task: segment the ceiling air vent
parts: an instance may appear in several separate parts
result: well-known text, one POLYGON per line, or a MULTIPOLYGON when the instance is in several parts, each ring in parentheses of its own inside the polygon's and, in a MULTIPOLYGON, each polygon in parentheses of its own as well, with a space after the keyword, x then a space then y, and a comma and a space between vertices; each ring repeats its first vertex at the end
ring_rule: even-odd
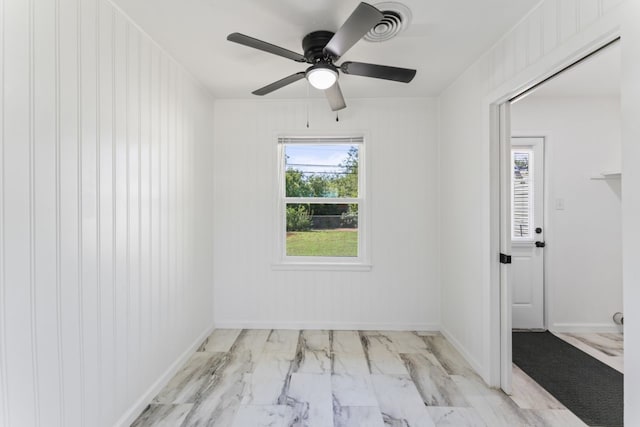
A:
POLYGON ((409 26, 412 17, 410 9, 406 6, 397 2, 384 2, 373 5, 383 13, 383 19, 370 30, 364 37, 365 40, 372 42, 380 42, 388 40, 394 37, 403 31, 409 26))

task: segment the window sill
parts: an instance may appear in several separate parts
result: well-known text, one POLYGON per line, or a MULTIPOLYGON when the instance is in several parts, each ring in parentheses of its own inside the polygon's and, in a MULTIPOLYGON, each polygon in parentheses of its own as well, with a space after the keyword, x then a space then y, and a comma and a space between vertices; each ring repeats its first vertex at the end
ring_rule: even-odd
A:
POLYGON ((276 264, 272 264, 272 270, 281 271, 354 271, 358 272, 371 271, 372 267, 372 264, 354 263, 334 263, 312 262, 284 262, 276 264))

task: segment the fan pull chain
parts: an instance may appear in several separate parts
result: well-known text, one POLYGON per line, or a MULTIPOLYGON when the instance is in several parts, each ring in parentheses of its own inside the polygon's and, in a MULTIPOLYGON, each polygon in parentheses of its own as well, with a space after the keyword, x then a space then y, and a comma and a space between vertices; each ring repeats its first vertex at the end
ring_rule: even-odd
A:
POLYGON ((340 113, 336 112, 336 122, 339 122, 339 114, 340 113))
POLYGON ((310 85, 308 81, 307 82, 307 101, 306 110, 307 116, 306 127, 309 128, 309 118, 310 100, 309 87, 310 85))

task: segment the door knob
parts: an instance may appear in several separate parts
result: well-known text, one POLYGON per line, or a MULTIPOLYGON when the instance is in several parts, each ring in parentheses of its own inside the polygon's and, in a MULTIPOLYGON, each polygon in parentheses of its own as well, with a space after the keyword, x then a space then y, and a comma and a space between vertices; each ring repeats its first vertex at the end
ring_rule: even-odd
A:
POLYGON ((543 248, 547 245, 546 244, 545 242, 537 241, 536 240, 535 245, 535 246, 539 248, 543 248))

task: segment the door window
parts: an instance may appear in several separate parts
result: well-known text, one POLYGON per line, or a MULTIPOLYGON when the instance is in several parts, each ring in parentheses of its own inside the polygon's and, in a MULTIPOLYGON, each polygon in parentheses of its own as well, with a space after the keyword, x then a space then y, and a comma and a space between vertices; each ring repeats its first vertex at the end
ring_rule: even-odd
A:
POLYGON ((513 148, 511 158, 513 170, 511 182, 512 218, 512 240, 530 240, 533 234, 532 225, 534 223, 533 212, 533 197, 534 191, 533 184, 534 180, 533 173, 533 150, 524 148, 513 148))

